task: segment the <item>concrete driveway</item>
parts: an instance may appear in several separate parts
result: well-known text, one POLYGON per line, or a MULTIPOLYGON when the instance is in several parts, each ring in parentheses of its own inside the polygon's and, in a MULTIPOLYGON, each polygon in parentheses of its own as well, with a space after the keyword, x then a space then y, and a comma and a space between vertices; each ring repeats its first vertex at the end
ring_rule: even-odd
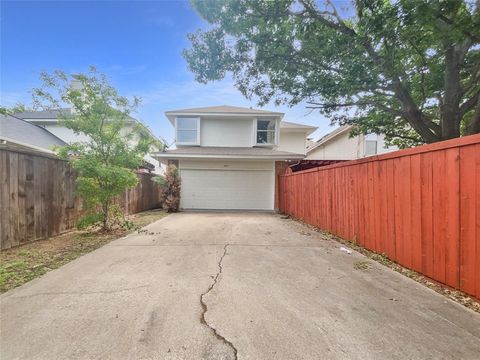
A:
POLYGON ((171 215, 149 226, 143 231, 115 241, 40 278, 1 296, 1 359, 334 359, 480 359, 480 316, 377 263, 365 271, 357 262, 367 260, 361 254, 340 251, 340 244, 327 239, 294 221, 272 214, 250 213, 184 213, 171 215))

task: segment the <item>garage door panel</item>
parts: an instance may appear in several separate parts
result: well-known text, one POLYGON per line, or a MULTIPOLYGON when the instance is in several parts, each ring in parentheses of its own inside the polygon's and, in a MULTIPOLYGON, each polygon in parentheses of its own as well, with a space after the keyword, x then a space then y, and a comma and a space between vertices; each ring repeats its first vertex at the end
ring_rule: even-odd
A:
POLYGON ((256 210, 273 210, 273 172, 265 170, 206 170, 181 169, 182 182, 181 205, 183 209, 233 209, 256 210))

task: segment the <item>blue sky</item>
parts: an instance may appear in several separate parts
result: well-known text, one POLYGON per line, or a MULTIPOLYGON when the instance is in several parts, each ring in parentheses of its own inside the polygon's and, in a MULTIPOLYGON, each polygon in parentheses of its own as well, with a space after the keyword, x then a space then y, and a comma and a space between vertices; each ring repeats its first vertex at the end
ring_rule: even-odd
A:
MULTIPOLYGON (((230 79, 204 85, 195 82, 181 54, 183 48, 189 47, 187 34, 199 28, 207 28, 208 24, 194 12, 187 1, 1 1, 0 23, 1 27, 1 76, 0 103, 7 107, 19 102, 30 103, 30 89, 39 85, 38 75, 42 71, 62 70, 73 73, 87 71, 90 65, 95 65, 99 71, 108 75, 113 85, 117 87, 122 95, 137 96, 143 99, 136 116, 150 126, 153 132, 169 141, 173 139, 173 130, 163 114, 167 110, 190 107, 228 104, 239 106, 256 106, 255 102, 247 101, 234 86, 230 79)), ((332 130, 327 120, 317 113, 312 113, 301 104, 293 108, 276 107, 272 104, 263 108, 287 113, 284 119, 318 126, 315 137, 332 130)))

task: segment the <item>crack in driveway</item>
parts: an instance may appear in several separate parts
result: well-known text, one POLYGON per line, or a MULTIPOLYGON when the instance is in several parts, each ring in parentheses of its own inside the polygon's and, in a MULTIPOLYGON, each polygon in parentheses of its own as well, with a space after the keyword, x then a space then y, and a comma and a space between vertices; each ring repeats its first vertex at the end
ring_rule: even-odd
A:
POLYGON ((234 359, 238 359, 237 354, 237 350, 233 343, 228 340, 223 336, 212 326, 206 321, 205 315, 208 310, 208 306, 204 300, 204 296, 206 296, 209 292, 213 290, 219 279, 219 278, 223 271, 222 262, 227 253, 227 248, 230 244, 226 244, 223 249, 225 249, 217 265, 218 266, 218 270, 214 278, 212 283, 209 287, 205 292, 201 294, 200 298, 200 302, 202 307, 201 322, 212 331, 215 336, 224 343, 232 349, 234 354, 234 359))

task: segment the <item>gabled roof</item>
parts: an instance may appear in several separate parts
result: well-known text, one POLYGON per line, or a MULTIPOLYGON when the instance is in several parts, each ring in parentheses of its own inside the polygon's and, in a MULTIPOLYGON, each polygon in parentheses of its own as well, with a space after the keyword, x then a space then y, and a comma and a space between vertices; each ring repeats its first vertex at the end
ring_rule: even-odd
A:
POLYGON ((183 109, 173 110, 165 112, 165 114, 174 114, 178 113, 193 114, 240 114, 265 115, 283 115, 283 113, 242 107, 223 105, 219 106, 214 106, 194 108, 183 109))
POLYGON ((0 139, 12 143, 16 144, 22 147, 30 147, 36 150, 42 149, 46 152, 51 152, 50 149, 54 146, 64 146, 67 144, 44 128, 10 115, 0 115, 0 139))
POLYGON ((346 126, 342 126, 325 135, 318 140, 317 140, 315 144, 314 144, 308 148, 307 149, 307 153, 311 151, 321 145, 326 143, 327 142, 344 133, 351 130, 353 126, 352 125, 348 125, 346 126))
POLYGON ((262 159, 303 159, 306 155, 283 151, 279 151, 261 147, 209 147, 193 146, 191 147, 184 147, 157 153, 153 155, 154 157, 165 158, 187 158, 191 157, 196 158, 244 158, 253 159, 251 158, 262 159))

